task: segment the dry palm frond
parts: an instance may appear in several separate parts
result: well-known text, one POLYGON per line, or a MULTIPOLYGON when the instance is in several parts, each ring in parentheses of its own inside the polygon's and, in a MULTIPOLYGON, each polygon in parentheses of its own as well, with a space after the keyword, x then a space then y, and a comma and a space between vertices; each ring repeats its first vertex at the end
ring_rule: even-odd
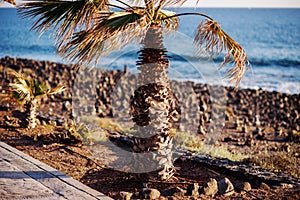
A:
POLYGON ((188 0, 155 0, 158 2, 159 6, 159 7, 172 6, 181 6, 188 0))
POLYGON ((201 50, 201 46, 205 46, 205 50, 212 56, 217 56, 224 51, 224 59, 221 66, 223 66, 229 63, 233 63, 235 66, 227 71, 227 76, 231 82, 235 82, 235 87, 239 84, 249 64, 249 61, 245 52, 243 48, 235 41, 223 31, 218 23, 212 20, 203 20, 198 27, 198 29, 194 41, 194 43, 200 52, 201 50))
POLYGON ((48 91, 47 92, 48 95, 55 94, 62 92, 66 90, 66 87, 64 86, 58 86, 48 91))
POLYGON ((12 88, 12 92, 11 93, 12 97, 18 101, 19 103, 23 104, 30 101, 31 99, 31 91, 30 87, 26 84, 22 84, 21 82, 17 83, 11 83, 10 86, 12 88))
MULTIPOLYGON (((146 9, 148 6, 159 7, 159 9, 158 10, 164 7, 169 6, 181 6, 188 0, 129 0, 130 4, 141 6, 141 5, 145 5, 146 9)), ((200 1, 198 0, 196 2, 196 4, 200 1)))
POLYGON ((115 12, 110 14, 106 16, 102 16, 99 20, 95 26, 88 30, 79 32, 74 35, 73 40, 61 46, 58 50, 59 53, 63 55, 71 61, 76 61, 81 64, 88 64, 95 60, 95 65, 99 58, 103 53, 107 53, 119 48, 127 44, 136 40, 139 41, 143 38, 150 24, 148 18, 144 16, 142 10, 137 10, 134 12, 115 12))
POLYGON ((147 13, 148 11, 148 15, 151 19, 154 15, 154 11, 155 13, 154 6, 154 1, 152 0, 145 0, 145 6, 147 13))
MULTIPOLYGON (((3 0, 6 2, 13 5, 17 5, 16 4, 14 0, 3 0)), ((0 2, 1 2, 1 1, 0 0, 0 2)))
POLYGON ((60 43, 72 36, 76 28, 80 29, 89 27, 93 24, 93 20, 99 10, 108 10, 107 4, 109 0, 92 0, 94 1, 86 0, 69 1, 51 0, 40 0, 38 1, 32 1, 24 4, 18 8, 19 13, 24 17, 28 17, 34 19, 38 18, 34 24, 33 23, 32 29, 37 31, 43 33, 47 31, 52 28, 56 29, 56 33, 57 43, 60 43))
POLYGON ((145 0, 128 0, 129 4, 137 6, 140 6, 145 4, 145 0))
POLYGON ((23 75, 12 70, 8 72, 15 78, 14 83, 10 83, 9 85, 11 88, 12 97, 22 104, 23 104, 30 101, 33 94, 32 91, 30 84, 30 80, 29 82, 23 75))
POLYGON ((45 95, 49 95, 61 92, 65 90, 65 86, 58 86, 52 89, 53 90, 48 90, 48 87, 43 83, 37 80, 30 78, 26 78, 21 74, 12 70, 9 72, 14 78, 14 82, 9 84, 11 88, 12 96, 15 99, 20 103, 23 104, 29 102, 33 99, 38 97, 42 97, 45 95))
POLYGON ((162 25, 166 28, 167 32, 169 30, 178 31, 179 21, 178 17, 170 17, 176 15, 176 13, 170 11, 164 10, 160 10, 157 15, 157 16, 156 20, 160 21, 162 25))

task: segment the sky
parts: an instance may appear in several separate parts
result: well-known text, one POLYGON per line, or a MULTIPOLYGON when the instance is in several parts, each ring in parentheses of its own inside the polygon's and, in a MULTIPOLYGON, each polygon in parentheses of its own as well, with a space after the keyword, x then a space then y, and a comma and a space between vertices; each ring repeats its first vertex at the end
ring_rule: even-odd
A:
MULTIPOLYGON (((260 7, 265 8, 300 8, 300 0, 199 0, 197 7, 237 7, 252 8, 256 8, 260 7)), ((182 6, 187 7, 195 7, 195 4, 196 0, 189 0, 182 6)), ((0 1, 0 7, 9 7, 9 5, 5 3, 1 3, 1 0, 0 1)), ((16 0, 17 4, 23 1, 21 0, 16 0)))
MULTIPOLYGON (((261 7, 265 8, 267 7, 271 8, 275 7, 280 8, 284 7, 293 8, 300 8, 300 0, 199 0, 198 7, 239 7, 254 8, 261 7)), ((190 7, 194 7, 196 1, 194 0, 188 0, 185 4, 184 6, 190 7)))

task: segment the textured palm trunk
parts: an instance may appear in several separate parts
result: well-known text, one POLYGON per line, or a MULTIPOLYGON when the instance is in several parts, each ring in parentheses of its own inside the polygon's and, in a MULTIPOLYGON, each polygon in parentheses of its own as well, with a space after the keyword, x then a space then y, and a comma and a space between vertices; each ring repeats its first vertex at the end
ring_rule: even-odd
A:
POLYGON ((27 128, 35 128, 36 126, 37 104, 38 103, 36 98, 33 99, 29 102, 28 102, 24 105, 25 109, 26 124, 27 128))
POLYGON ((136 154, 136 162, 138 162, 139 168, 152 169, 158 169, 155 175, 157 179, 164 180, 170 179, 175 172, 172 159, 172 145, 174 130, 178 128, 179 116, 178 102, 171 92, 169 84, 168 73, 169 60, 164 47, 163 46, 163 41, 161 27, 153 25, 148 31, 143 42, 143 46, 139 54, 139 59, 137 63, 139 71, 140 71, 138 88, 135 92, 131 102, 131 115, 132 119, 135 123, 134 129, 137 134, 133 141, 133 150, 136 154))

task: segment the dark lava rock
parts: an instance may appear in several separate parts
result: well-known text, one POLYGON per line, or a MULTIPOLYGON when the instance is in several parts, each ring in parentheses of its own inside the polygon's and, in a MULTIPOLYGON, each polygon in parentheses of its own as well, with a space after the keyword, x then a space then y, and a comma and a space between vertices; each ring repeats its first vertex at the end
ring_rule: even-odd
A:
POLYGON ((218 190, 219 194, 227 196, 232 195, 230 194, 234 193, 234 187, 230 180, 228 178, 224 178, 219 181, 218 182, 218 190))

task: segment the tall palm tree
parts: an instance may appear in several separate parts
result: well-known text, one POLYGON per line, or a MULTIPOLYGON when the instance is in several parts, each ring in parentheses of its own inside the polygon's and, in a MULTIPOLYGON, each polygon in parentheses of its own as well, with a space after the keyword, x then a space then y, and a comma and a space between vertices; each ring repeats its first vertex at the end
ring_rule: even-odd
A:
POLYGON ((178 126, 180 115, 176 99, 169 88, 168 74, 169 58, 163 44, 163 35, 170 31, 177 31, 180 17, 186 15, 195 15, 203 18, 196 31, 194 41, 196 52, 200 52, 202 46, 212 57, 224 53, 223 66, 230 63, 233 67, 227 71, 227 78, 238 85, 248 65, 248 59, 243 48, 221 29, 220 25, 207 15, 200 13, 175 13, 164 8, 168 6, 180 6, 187 0, 131 0, 129 4, 120 0, 115 0, 119 5, 112 4, 107 0, 81 0, 71 1, 49 0, 42 0, 35 2, 29 2, 19 8, 22 15, 36 20, 32 28, 40 32, 45 32, 51 27, 55 29, 57 42, 57 52, 68 60, 83 65, 96 64, 101 56, 114 50, 133 42, 141 43, 142 47, 139 53, 138 67, 140 71, 139 78, 139 87, 135 92, 131 102, 131 115, 134 122, 137 136, 132 139, 132 151, 136 153, 155 152, 153 156, 157 158, 157 166, 162 169, 158 174, 160 179, 168 179, 172 177, 174 170, 169 151, 172 147, 173 132, 178 126))
POLYGON ((29 78, 25 78, 23 75, 18 73, 14 71, 11 72, 14 77, 15 78, 13 83, 10 83, 11 92, 12 98, 13 98, 22 105, 24 105, 25 111, 25 116, 26 124, 27 128, 35 128, 36 126, 36 114, 39 100, 46 95, 56 94, 65 90, 65 86, 58 86, 50 90, 49 89, 45 84, 37 80, 29 78))

